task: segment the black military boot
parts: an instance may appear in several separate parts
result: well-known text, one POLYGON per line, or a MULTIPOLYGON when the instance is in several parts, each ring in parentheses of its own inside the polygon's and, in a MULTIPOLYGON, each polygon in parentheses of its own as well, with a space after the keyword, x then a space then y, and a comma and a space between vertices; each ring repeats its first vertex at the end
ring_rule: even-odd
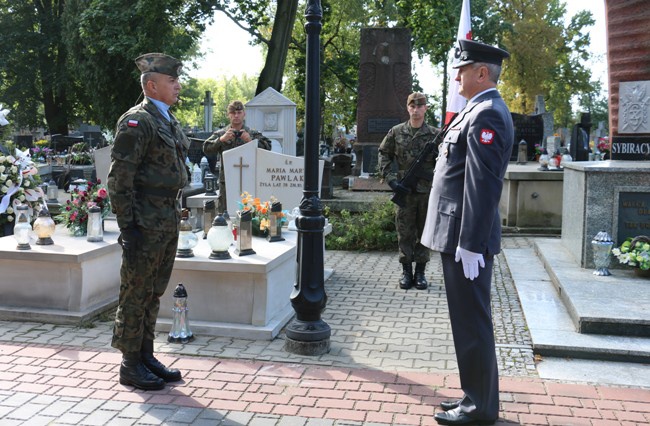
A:
POLYGON ((424 290, 428 288, 428 283, 425 277, 425 273, 426 263, 416 263, 415 273, 414 274, 415 288, 419 290, 424 290))
POLYGON ((412 263, 402 263, 403 271, 402 276, 399 281, 399 287, 402 289, 410 289, 413 285, 413 278, 412 263))
POLYGON ((181 372, 177 369, 169 369, 155 358, 153 354, 153 340, 143 339, 140 356, 141 354, 142 363, 154 374, 166 382, 173 382, 180 381, 182 377, 181 372))
POLYGON ((146 390, 159 390, 164 388, 165 384, 164 380, 152 373, 143 363, 139 352, 130 352, 128 353, 124 353, 119 373, 119 380, 120 384, 133 386, 139 389, 146 390))

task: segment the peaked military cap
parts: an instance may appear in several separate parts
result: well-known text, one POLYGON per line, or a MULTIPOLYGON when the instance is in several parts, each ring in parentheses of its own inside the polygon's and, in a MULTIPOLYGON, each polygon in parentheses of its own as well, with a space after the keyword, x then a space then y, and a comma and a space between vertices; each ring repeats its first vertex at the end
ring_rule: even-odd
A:
POLYGON ((154 72, 164 74, 176 78, 178 77, 182 67, 182 63, 174 57, 160 53, 148 53, 143 55, 142 55, 135 59, 136 64, 141 73, 154 72))
POLYGON ((506 51, 497 47, 471 40, 463 40, 459 40, 459 45, 456 49, 455 56, 456 61, 453 65, 453 68, 459 68, 466 65, 479 62, 501 65, 503 60, 511 55, 506 51))
POLYGON ((407 106, 409 106, 412 102, 416 105, 425 105, 427 104, 427 100, 425 95, 421 93, 417 92, 414 92, 409 95, 407 99, 407 106))
POLYGON ((244 110, 244 106, 242 102, 238 100, 234 100, 229 104, 227 108, 227 112, 232 112, 240 110, 244 110))

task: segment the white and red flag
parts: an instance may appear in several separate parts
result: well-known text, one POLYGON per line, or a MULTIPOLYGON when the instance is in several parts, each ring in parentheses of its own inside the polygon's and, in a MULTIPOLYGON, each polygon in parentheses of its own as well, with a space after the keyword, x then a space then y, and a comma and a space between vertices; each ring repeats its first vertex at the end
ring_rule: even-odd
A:
MULTIPOLYGON (((454 53, 457 43, 452 50, 451 58, 448 64, 448 70, 449 80, 447 98, 447 105, 444 123, 448 124, 454 114, 460 112, 464 107, 466 103, 466 99, 459 95, 458 91, 459 87, 458 83, 456 80, 457 70, 452 68, 454 57, 454 53)), ((472 39, 470 7, 470 0, 463 0, 457 36, 457 40, 464 39, 472 39)))

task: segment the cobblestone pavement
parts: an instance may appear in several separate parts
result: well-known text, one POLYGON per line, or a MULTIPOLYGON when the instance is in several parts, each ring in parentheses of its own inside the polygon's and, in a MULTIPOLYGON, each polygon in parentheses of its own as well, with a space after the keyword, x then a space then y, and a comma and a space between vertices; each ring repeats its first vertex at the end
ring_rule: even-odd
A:
MULTIPOLYGON (((325 267, 334 269, 334 275, 325 283, 329 302, 321 317, 332 327, 331 348, 329 353, 314 357, 295 355, 284 351, 284 333, 272 341, 256 341, 222 337, 199 336, 189 344, 167 344, 165 335, 161 333, 156 340, 157 351, 200 356, 323 365, 341 367, 372 368, 403 371, 414 370, 437 373, 456 372, 456 364, 439 257, 434 254, 426 272, 430 285, 426 291, 411 289, 407 291, 398 289, 397 284, 401 272, 396 253, 388 252, 363 253, 340 251, 327 251, 325 267)), ((504 259, 500 254, 495 260, 493 294, 493 313, 500 373, 507 376, 536 376, 531 341, 513 282, 504 259)), ((103 320, 79 327, 34 323, 0 322, 0 341, 62 345, 110 349, 111 315, 106 313, 103 320)), ((189 289, 190 322, 191 326, 191 286, 189 289)))
MULTIPOLYGON (((396 253, 327 251, 325 267, 334 269, 334 274, 326 283, 329 304, 321 317, 332 327, 331 352, 311 358, 284 352, 284 333, 271 341, 255 341, 198 335, 192 343, 182 345, 168 344, 162 332, 155 341, 159 359, 185 372, 183 381, 154 392, 135 391, 116 382, 121 355, 110 346, 112 313, 107 314, 100 320, 77 327, 36 323, 0 322, 0 425, 80 424, 85 425, 285 425, 308 426, 393 424, 398 425, 431 425, 439 401, 461 396, 438 255, 433 255, 426 273, 431 285, 427 291, 397 289, 397 283, 401 270, 396 253)), ((633 425, 650 423, 650 390, 546 381, 537 378, 531 342, 512 277, 502 254, 494 260, 493 311, 500 375, 500 424, 581 425, 633 425)), ((508 248, 528 248, 532 241, 525 237, 506 237, 503 245, 508 248)))

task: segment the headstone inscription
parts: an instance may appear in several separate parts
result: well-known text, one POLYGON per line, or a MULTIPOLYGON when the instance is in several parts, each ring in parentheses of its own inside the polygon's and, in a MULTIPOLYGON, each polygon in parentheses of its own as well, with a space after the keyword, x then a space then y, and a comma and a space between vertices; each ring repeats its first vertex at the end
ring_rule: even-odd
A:
POLYGON ((626 238, 633 238, 639 235, 650 235, 650 192, 620 192, 619 195, 617 240, 619 245, 624 242, 626 238))
POLYGON ((514 129, 515 145, 514 143, 510 161, 517 161, 518 149, 518 144, 522 139, 526 141, 527 145, 527 156, 530 161, 534 160, 535 154, 535 145, 538 144, 541 146, 543 142, 544 132, 544 124, 542 115, 526 115, 515 113, 511 113, 513 119, 514 129))
POLYGON ((362 171, 368 172, 373 169, 372 158, 382 140, 390 128, 409 119, 406 107, 406 100, 412 88, 411 63, 411 39, 410 30, 403 28, 361 28, 359 79, 357 109, 357 140, 353 147, 358 160, 354 171, 357 176, 362 171), (374 150, 366 150, 364 146, 375 146, 374 150))
MULTIPOLYGON (((226 184, 226 204, 229 212, 234 212, 238 210, 242 192, 247 192, 263 201, 269 201, 272 195, 282 203, 283 209, 288 210, 298 207, 303 196, 304 178, 304 158, 281 154, 257 148, 257 143, 247 143, 241 146, 224 152, 224 169, 226 184)), ((319 183, 322 182, 324 162, 319 160, 319 183)))

